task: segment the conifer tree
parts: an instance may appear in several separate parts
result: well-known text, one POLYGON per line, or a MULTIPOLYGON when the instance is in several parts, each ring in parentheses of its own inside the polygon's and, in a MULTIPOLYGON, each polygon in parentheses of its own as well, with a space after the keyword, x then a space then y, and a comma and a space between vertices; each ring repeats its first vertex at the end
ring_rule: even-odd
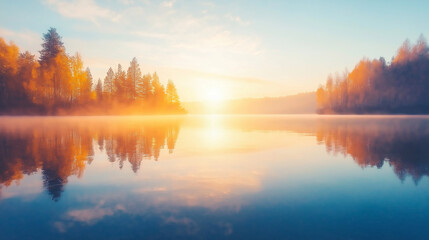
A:
POLYGON ((96 97, 97 101, 100 102, 103 100, 103 92, 101 79, 99 78, 96 85, 95 89, 96 97))
POLYGON ((122 69, 122 67, 119 63, 118 65, 118 69, 115 75, 114 82, 114 95, 116 99, 121 101, 124 100, 125 96, 125 92, 126 80, 125 72, 122 69))
POLYGON ((152 95, 152 84, 151 86, 152 80, 152 76, 149 74, 147 74, 142 77, 140 82, 137 85, 137 91, 138 97, 145 101, 149 101, 152 95))
POLYGON ((104 80, 104 84, 103 88, 104 94, 105 96, 111 98, 113 93, 114 93, 114 82, 115 74, 112 69, 111 67, 110 67, 104 80))
POLYGON ((169 104, 171 106, 176 106, 180 105, 179 97, 177 93, 177 90, 174 84, 171 80, 168 80, 168 82, 166 90, 166 98, 167 104, 169 104))
POLYGON ((127 75, 126 85, 127 93, 127 97, 132 100, 135 100, 137 95, 136 91, 136 87, 139 83, 140 82, 142 77, 140 68, 136 58, 134 57, 130 63, 130 67, 128 68, 127 75))
POLYGON ((164 87, 160 82, 159 78, 156 72, 153 75, 152 80, 152 86, 153 102, 155 106, 160 107, 158 106, 163 106, 165 101, 165 91, 164 87))

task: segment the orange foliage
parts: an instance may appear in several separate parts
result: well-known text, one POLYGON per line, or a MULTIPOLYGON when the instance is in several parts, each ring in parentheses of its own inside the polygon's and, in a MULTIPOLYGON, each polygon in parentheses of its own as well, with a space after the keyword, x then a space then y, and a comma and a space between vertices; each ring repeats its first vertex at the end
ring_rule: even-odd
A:
POLYGON ((403 45, 399 48, 397 55, 393 59, 391 64, 386 64, 384 58, 371 60, 364 58, 356 65, 352 72, 344 74, 344 76, 338 77, 334 80, 329 76, 325 86, 321 86, 317 91, 317 102, 320 113, 365 113, 369 112, 390 113, 425 113, 429 112, 429 49, 423 37, 420 37, 415 46, 410 46, 409 41, 405 41, 403 45))
POLYGON ((142 76, 136 58, 133 59, 126 74, 119 65, 116 75, 110 68, 105 80, 104 91, 101 83, 94 89, 92 77, 89 67, 84 70, 84 64, 79 53, 71 57, 67 55, 62 41, 55 28, 51 28, 44 36, 40 58, 37 62, 29 52, 19 54, 19 48, 12 43, 8 44, 0 37, 0 113, 15 114, 81 114, 85 115, 100 114, 136 114, 159 113, 185 113, 181 105, 174 86, 172 93, 176 95, 169 101, 165 101, 165 90, 155 73, 153 80, 142 76), (123 105, 127 110, 123 112, 123 105), (105 98, 101 97, 104 92, 105 98))

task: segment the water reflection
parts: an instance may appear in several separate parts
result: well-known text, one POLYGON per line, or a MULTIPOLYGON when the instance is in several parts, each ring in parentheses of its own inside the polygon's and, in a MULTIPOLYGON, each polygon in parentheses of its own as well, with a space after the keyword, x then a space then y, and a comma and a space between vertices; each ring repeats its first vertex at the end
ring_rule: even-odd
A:
POLYGON ((69 176, 75 175, 79 178, 82 177, 85 167, 93 162, 94 144, 101 150, 105 150, 110 162, 118 162, 121 169, 125 161, 129 162, 134 172, 138 171, 143 159, 151 159, 158 160, 161 149, 167 147, 169 152, 172 153, 179 134, 181 120, 173 118, 151 119, 119 118, 82 118, 4 118, 0 127, 0 184, 8 186, 14 181, 19 181, 23 177, 41 170, 43 178, 43 186, 55 201, 59 200, 65 184, 67 184, 69 176))
MULTIPOLYGON (((248 116, 224 118, 220 124, 227 128, 245 131, 287 131, 316 137, 317 143, 325 145, 327 152, 336 155, 351 156, 360 167, 373 167, 382 168, 387 163, 392 166, 399 179, 403 180, 410 174, 416 183, 424 176, 429 176, 429 118, 422 116, 320 116, 297 116, 279 116, 275 117, 261 116, 248 116)), ((259 143, 263 144, 262 139, 259 143)))
POLYGON ((0 187, 0 230, 7 238, 34 239, 75 239, 85 235, 89 239, 147 239, 217 239, 226 238, 249 239, 256 238, 269 239, 381 239, 389 232, 401 239, 411 233, 410 238, 419 239, 425 234, 416 222, 426 225, 429 214, 428 192, 429 157, 429 117, 400 117, 254 116, 188 116, 178 117, 0 118, 0 187), (31 237, 21 229, 33 230, 31 237), (411 177, 418 185, 405 179, 411 177), (410 222, 406 229, 403 222, 410 222))
MULTIPOLYGON (((117 162, 121 170, 125 162, 129 162, 134 173, 138 171, 144 159, 158 160, 162 149, 166 147, 169 153, 173 152, 184 118, 167 117, 159 118, 111 118, 96 117, 92 118, 3 118, 0 127, 0 185, 10 186, 13 181, 18 181, 25 176, 41 170, 43 178, 43 185, 54 201, 58 201, 70 176, 74 175, 79 178, 83 175, 85 168, 93 161, 94 147, 105 152, 109 162, 117 162)), ((232 145, 239 145, 239 143, 228 143, 226 138, 235 139, 224 134, 225 129, 237 129, 243 131, 288 131, 316 137, 318 144, 325 144, 327 153, 339 154, 352 157, 359 166, 380 168, 386 163, 390 164, 401 181, 409 174, 417 184, 420 178, 429 174, 429 119, 420 117, 407 118, 403 117, 305 117, 301 116, 289 117, 260 117, 256 116, 234 117, 198 117, 186 118, 185 127, 196 128, 203 133, 203 138, 210 139, 214 136, 221 136, 226 139, 215 139, 216 143, 210 140, 209 145, 222 145, 220 151, 228 152, 227 147, 222 142, 232 145)), ((255 139, 256 149, 273 147, 255 139)), ((270 145, 283 145, 279 142, 270 145)), ((247 148, 244 152, 253 151, 247 148)), ((194 140, 204 140, 199 138, 194 140)))
POLYGON ((351 118, 346 118, 321 121, 318 126, 316 134, 318 142, 325 144, 327 152, 337 154, 350 155, 360 167, 374 167, 381 168, 386 163, 390 164, 393 168, 396 175, 403 181, 407 175, 411 175, 416 183, 423 176, 429 176, 429 119, 423 118, 405 118, 398 117, 394 118, 385 118, 365 119, 359 118, 355 119, 351 118))

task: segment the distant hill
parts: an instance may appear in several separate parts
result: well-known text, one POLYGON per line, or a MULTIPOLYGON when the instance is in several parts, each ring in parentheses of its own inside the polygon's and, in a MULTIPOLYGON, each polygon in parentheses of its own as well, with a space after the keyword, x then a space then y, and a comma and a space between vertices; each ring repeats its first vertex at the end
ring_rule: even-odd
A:
POLYGON ((280 97, 252 98, 241 99, 224 101, 218 104, 212 104, 205 102, 183 102, 184 108, 191 114, 217 113, 222 114, 309 114, 316 113, 316 92, 309 92, 280 97))

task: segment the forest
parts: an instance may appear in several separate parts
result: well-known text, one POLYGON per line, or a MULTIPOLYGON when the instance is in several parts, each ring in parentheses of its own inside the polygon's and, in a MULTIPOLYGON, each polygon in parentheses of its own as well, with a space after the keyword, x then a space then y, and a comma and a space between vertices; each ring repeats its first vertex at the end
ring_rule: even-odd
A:
POLYGON ((421 36, 413 46, 407 39, 398 50, 396 55, 387 64, 384 58, 370 60, 365 58, 360 61, 350 73, 346 71, 341 75, 337 73, 335 77, 329 76, 324 86, 320 86, 317 91, 317 100, 318 112, 324 114, 338 113, 342 114, 353 113, 361 114, 366 113, 421 114, 429 113, 429 50, 425 37, 421 36))
POLYGON ((53 115, 84 115, 119 114, 181 114, 186 112, 181 105, 177 90, 173 82, 169 79, 166 87, 162 84, 156 72, 152 74, 142 74, 141 70, 136 58, 133 58, 127 70, 123 70, 120 63, 115 71, 110 67, 103 82, 99 79, 94 81, 90 69, 85 67, 81 56, 78 52, 71 56, 67 54, 61 37, 54 28, 50 28, 43 36, 42 48, 39 59, 34 55, 27 51, 20 53, 19 48, 13 43, 7 44, 4 39, 0 38, 0 114, 53 115))

